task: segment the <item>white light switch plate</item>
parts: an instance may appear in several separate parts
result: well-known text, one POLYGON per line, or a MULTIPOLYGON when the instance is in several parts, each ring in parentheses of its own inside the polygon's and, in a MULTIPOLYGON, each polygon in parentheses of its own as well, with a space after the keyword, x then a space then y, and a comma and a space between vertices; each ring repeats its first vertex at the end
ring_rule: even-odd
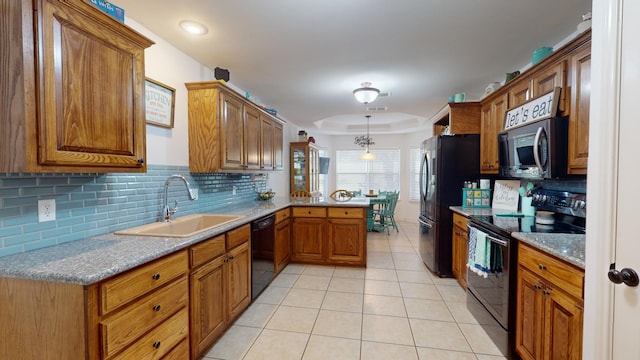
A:
POLYGON ((44 200, 38 200, 38 214, 39 222, 55 221, 56 217, 56 208, 55 199, 48 199, 44 200))

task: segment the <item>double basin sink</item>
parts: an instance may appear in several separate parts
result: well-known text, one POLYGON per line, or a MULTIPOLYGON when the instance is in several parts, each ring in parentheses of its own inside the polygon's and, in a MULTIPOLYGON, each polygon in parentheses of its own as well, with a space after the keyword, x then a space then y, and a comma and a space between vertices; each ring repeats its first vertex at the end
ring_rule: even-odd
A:
POLYGON ((157 222, 117 231, 114 234, 123 235, 166 237, 175 237, 184 238, 193 236, 198 233, 217 227, 244 217, 243 215, 207 214, 193 214, 174 219, 169 222, 157 222))

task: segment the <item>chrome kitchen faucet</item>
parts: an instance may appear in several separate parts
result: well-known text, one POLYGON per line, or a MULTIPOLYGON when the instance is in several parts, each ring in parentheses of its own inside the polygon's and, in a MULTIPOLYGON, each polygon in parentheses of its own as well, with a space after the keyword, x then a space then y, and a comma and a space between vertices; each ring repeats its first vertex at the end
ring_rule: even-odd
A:
POLYGON ((190 185, 188 181, 184 176, 175 174, 177 175, 171 175, 166 181, 164 187, 164 196, 163 219, 166 222, 170 222, 173 215, 177 212, 178 206, 178 200, 175 201, 175 207, 172 208, 168 206, 168 188, 173 179, 179 179, 183 181, 188 191, 190 200, 197 200, 197 195, 196 190, 190 188, 190 185))

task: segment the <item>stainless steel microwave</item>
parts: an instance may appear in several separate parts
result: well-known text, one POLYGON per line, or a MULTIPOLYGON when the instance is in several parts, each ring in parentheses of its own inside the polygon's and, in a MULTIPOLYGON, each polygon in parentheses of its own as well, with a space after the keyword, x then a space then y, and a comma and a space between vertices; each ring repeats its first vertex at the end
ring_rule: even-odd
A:
POLYGON ((499 168, 499 175, 503 177, 541 179, 566 178, 567 171, 568 121, 568 117, 553 117, 501 132, 498 136, 499 168))

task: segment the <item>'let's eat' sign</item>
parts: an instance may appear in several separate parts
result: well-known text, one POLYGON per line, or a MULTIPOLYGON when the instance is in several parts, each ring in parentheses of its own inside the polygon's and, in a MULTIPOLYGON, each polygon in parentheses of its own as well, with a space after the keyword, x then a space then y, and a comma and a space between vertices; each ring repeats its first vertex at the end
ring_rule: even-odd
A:
POLYGON ((561 88, 557 86, 554 90, 513 109, 509 110, 506 114, 504 129, 505 130, 516 128, 524 125, 530 123, 552 117, 556 115, 558 106, 558 101, 561 88))

